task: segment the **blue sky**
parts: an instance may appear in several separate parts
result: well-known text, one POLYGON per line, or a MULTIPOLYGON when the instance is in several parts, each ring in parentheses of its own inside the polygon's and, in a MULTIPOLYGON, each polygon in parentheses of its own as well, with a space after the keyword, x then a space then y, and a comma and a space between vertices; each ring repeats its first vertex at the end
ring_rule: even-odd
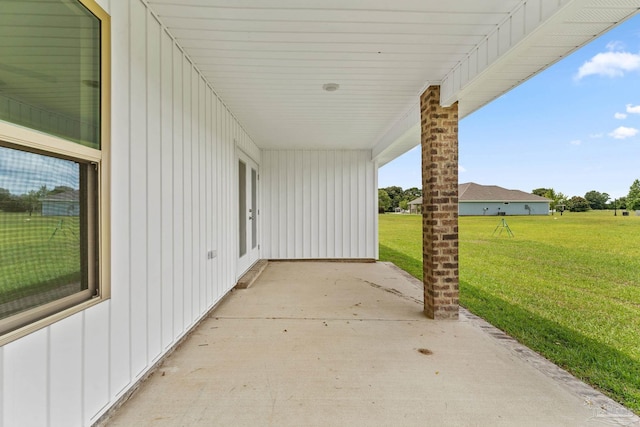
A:
MULTIPOLYGON (((461 120, 459 127, 459 181, 499 186, 526 191, 541 187, 552 188, 569 196, 581 196, 592 190, 608 193, 612 198, 626 195, 633 181, 640 178, 640 16, 636 16, 484 107, 461 120)), ((395 185, 405 188, 421 187, 420 148, 416 147, 379 170, 379 188, 395 185)))
POLYGON ((38 191, 44 184, 50 191, 57 186, 65 186, 77 189, 79 185, 79 169, 78 164, 72 161, 55 158, 27 152, 23 152, 5 147, 0 147, 0 187, 8 190, 15 195, 24 194, 33 190, 38 191))

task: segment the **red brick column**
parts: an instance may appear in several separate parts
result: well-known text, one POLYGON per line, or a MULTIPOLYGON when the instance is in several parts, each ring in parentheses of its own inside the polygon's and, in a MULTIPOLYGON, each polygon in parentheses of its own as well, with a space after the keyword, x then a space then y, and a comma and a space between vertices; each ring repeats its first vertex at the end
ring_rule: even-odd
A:
POLYGON ((459 299, 458 264, 458 104, 445 108, 440 105, 440 86, 431 86, 421 95, 421 130, 423 193, 423 261, 424 283, 424 310, 427 317, 435 319, 457 319, 459 299))

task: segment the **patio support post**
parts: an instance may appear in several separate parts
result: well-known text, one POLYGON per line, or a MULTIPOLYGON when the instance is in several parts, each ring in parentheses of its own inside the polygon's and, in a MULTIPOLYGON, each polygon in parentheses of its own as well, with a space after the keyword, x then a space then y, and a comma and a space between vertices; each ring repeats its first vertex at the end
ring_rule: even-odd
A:
POLYGON ((450 107, 441 107, 440 102, 440 86, 429 86, 421 96, 421 129, 423 206, 422 210, 423 234, 424 311, 427 317, 434 319, 457 319, 459 306, 458 233, 458 103, 454 104, 450 107))

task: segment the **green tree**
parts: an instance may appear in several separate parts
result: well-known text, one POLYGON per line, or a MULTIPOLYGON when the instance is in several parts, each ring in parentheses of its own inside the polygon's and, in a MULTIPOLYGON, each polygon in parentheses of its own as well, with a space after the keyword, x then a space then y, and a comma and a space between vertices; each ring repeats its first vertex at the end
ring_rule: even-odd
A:
POLYGON ((407 202, 411 202, 417 198, 422 196, 422 190, 416 187, 413 187, 408 189, 404 190, 403 197, 404 200, 407 200, 407 202))
POLYGON ((41 211, 41 205, 40 198, 41 200, 41 195, 40 191, 31 190, 29 193, 20 196, 26 211, 29 212, 29 217, 35 212, 41 211))
POLYGON ((11 194, 9 190, 2 188, 0 188, 0 202, 2 202, 11 198, 11 194))
POLYGON ((390 198, 391 202, 390 207, 385 211, 392 211, 399 207, 400 200, 403 200, 404 192, 402 188, 398 186, 391 186, 382 189, 386 191, 386 192, 390 198))
POLYGON ((24 195, 18 196, 12 195, 9 199, 5 200, 1 203, 1 207, 3 211, 8 212, 26 212, 29 210, 29 206, 24 195))
POLYGON ((551 188, 538 188, 533 190, 532 189, 532 194, 534 194, 543 197, 548 197, 545 195, 549 192, 553 192, 555 191, 551 188))
POLYGON ((567 205, 568 209, 572 212, 584 212, 589 210, 590 208, 589 202, 584 198, 579 196, 575 196, 567 201, 567 205))
POLYGON ((626 196, 625 196, 617 198, 613 203, 612 201, 612 208, 619 209, 626 209, 627 205, 626 200, 626 196))
POLYGON ((640 209, 640 180, 636 179, 631 186, 628 194, 626 198, 626 208, 629 210, 635 210, 640 209))
POLYGON ((593 190, 586 193, 584 197, 588 202, 591 209, 601 210, 602 209, 606 209, 606 204, 610 197, 608 193, 601 193, 597 191, 593 190))
POLYGON ((409 202, 405 199, 401 201, 400 200, 399 207, 404 211, 408 210, 409 206, 408 205, 409 202))
POLYGON ((552 210, 556 210, 558 206, 567 204, 567 198, 562 192, 558 192, 556 193, 555 193, 551 203, 550 202, 550 207, 552 210))
POLYGON ((383 213, 390 209, 391 205, 391 199, 388 194, 384 189, 379 189, 378 192, 378 205, 379 213, 383 213))

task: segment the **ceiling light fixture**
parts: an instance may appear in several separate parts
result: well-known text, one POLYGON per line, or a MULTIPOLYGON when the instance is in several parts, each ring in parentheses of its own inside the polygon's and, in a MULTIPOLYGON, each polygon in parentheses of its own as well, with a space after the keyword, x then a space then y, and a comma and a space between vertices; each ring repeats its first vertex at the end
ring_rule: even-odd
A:
POLYGON ((327 84, 323 84, 322 89, 328 92, 333 92, 337 90, 340 86, 339 84, 335 83, 325 83, 327 84))

